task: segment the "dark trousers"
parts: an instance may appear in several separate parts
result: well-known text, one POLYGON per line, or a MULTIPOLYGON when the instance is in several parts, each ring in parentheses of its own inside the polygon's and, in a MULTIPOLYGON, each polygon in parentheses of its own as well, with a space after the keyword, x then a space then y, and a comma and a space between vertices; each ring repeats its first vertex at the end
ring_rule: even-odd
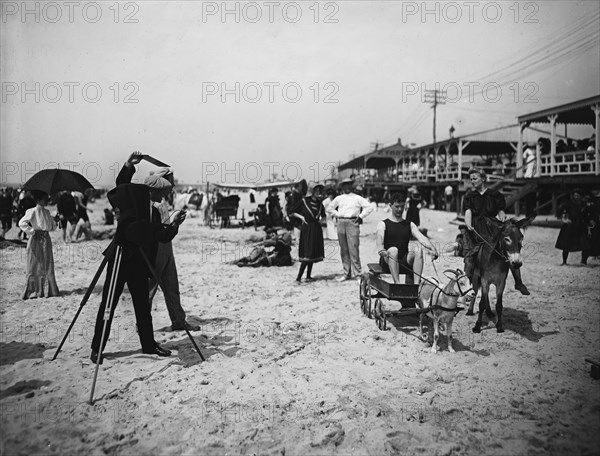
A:
MULTIPOLYGON (((155 265, 155 272, 161 282, 162 289, 170 318, 173 325, 183 325, 186 319, 186 315, 181 305, 180 292, 179 287, 177 270, 171 242, 159 243, 157 253, 155 265)), ((150 307, 159 285, 153 275, 150 280, 150 307)))
MULTIPOLYGON (((138 264, 135 262, 123 263, 122 261, 114 293, 114 297, 111 312, 102 346, 104 351, 110 332, 112 321, 116 307, 126 282, 132 298, 136 318, 138 334, 143 351, 147 351, 152 350, 156 345, 153 335, 153 327, 149 297, 148 278, 145 272, 146 271, 145 264, 138 264)), ((95 327, 95 331, 91 346, 92 350, 99 352, 100 342, 104 324, 104 315, 106 304, 108 300, 108 295, 113 266, 112 259, 108 265, 106 278, 103 290, 102 303, 98 311, 95 327)))

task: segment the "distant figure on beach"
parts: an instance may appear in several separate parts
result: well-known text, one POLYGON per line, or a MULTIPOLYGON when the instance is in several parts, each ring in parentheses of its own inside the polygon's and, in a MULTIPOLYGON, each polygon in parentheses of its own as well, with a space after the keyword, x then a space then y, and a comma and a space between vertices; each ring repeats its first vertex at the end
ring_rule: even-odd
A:
POLYGON ((422 201, 422 198, 416 186, 411 186, 408 191, 408 197, 406 201, 407 206, 406 213, 406 220, 413 223, 418 227, 420 226, 420 209, 422 201))
POLYGON ((72 240, 77 241, 82 234, 84 235, 86 240, 92 240, 92 232, 91 225, 88 214, 88 211, 93 212, 92 210, 87 208, 88 196, 80 192, 72 192, 72 195, 75 201, 76 206, 75 213, 77 220, 75 227, 72 234, 72 240))
MULTIPOLYGON (((338 240, 337 234, 336 221, 334 217, 330 214, 326 212, 326 239, 331 240, 338 240)), ((323 205, 326 211, 328 207, 336 196, 335 191, 332 187, 326 190, 326 197, 323 201, 323 205)))
POLYGON ((452 185, 447 185, 444 190, 445 202, 445 210, 449 213, 452 209, 453 189, 452 185))
POLYGON ((536 152, 534 148, 528 146, 523 153, 523 157, 525 168, 524 178, 530 178, 534 177, 534 171, 536 159, 536 152))
POLYGON ((12 228, 13 206, 13 201, 12 194, 10 189, 3 189, 0 195, 0 215, 1 229, 0 240, 4 240, 7 232, 12 228))
POLYGON ((324 215, 324 209, 322 202, 324 186, 320 184, 314 183, 309 186, 307 194, 296 207, 290 217, 296 218, 301 221, 300 234, 300 239, 298 253, 301 264, 296 280, 299 284, 306 269, 306 281, 312 281, 312 268, 314 263, 323 261, 324 257, 324 248, 323 231, 321 225, 321 219, 324 215))
POLYGON ((279 197, 278 188, 272 188, 269 190, 269 194, 265 201, 265 206, 267 210, 267 228, 275 227, 279 227, 283 226, 283 212, 280 204, 279 197))
POLYGON ((352 192, 354 180, 350 179, 344 179, 341 183, 343 193, 335 198, 329 205, 326 212, 334 217, 338 218, 338 240, 339 244, 344 274, 336 280, 343 281, 359 277, 361 273, 361 263, 359 254, 360 232, 360 226, 365 218, 373 211, 372 205, 364 198, 352 192))
POLYGON ((240 267, 272 267, 291 266, 293 263, 291 255, 291 242, 292 244, 291 234, 287 229, 283 228, 279 231, 274 228, 266 229, 267 239, 261 242, 253 248, 249 255, 241 258, 232 263, 240 267), (274 247, 269 252, 266 247, 274 247))
POLYGON ((64 191, 59 193, 57 203, 57 210, 58 224, 62 231, 62 237, 64 242, 67 243, 72 241, 72 236, 74 232, 78 219, 76 211, 77 207, 75 199, 71 193, 72 192, 64 191), (67 234, 67 228, 69 228, 69 232, 67 234))
POLYGON ((104 217, 103 217, 105 226, 106 225, 113 225, 114 223, 114 214, 113 210, 109 208, 105 208, 104 211, 104 217))
POLYGON ((54 231, 57 227, 54 219, 46 208, 50 197, 47 193, 39 191, 31 191, 36 206, 27 210, 19 222, 19 228, 27 234, 30 238, 27 245, 27 267, 26 284, 22 299, 45 297, 45 288, 48 284, 47 297, 59 296, 59 291, 55 277, 52 244, 49 232, 54 231))
MULTIPOLYGON (((35 200, 32 196, 30 191, 22 191, 19 196, 16 214, 16 224, 18 225, 20 220, 25 214, 27 210, 36 206, 35 200)), ((18 239, 27 240, 27 234, 24 230, 19 230, 18 235, 18 239)))
POLYGON ((583 202, 584 193, 582 189, 576 188, 571 193, 569 201, 562 205, 559 210, 559 215, 563 223, 556 241, 555 248, 562 250, 562 261, 561 265, 566 265, 568 258, 570 252, 575 252, 582 251, 581 263, 587 264, 587 257, 584 252, 590 248, 589 241, 586 235, 586 229, 584 217, 584 200, 583 202))

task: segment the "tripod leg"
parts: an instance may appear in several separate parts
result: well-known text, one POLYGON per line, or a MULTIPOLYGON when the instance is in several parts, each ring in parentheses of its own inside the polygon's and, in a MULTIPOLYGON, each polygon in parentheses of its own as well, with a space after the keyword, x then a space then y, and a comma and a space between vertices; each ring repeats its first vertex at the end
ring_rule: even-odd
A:
MULTIPOLYGON (((162 284, 149 260, 146 255, 144 251, 140 248, 139 250, 155 280, 162 290, 163 288, 162 284)), ((200 350, 189 331, 184 327, 186 332, 197 352, 202 360, 202 361, 206 361, 202 354, 200 350)))
POLYGON ((93 380, 92 387, 90 395, 89 404, 93 406, 93 398, 100 362, 102 358, 103 348, 107 325, 111 315, 114 297, 114 293, 119 274, 121 260, 122 248, 121 246, 117 246, 116 254, 114 260, 114 265, 109 285, 108 300, 106 304, 104 316, 104 323, 98 355, 93 380))
POLYGON ((113 253, 114 247, 116 244, 113 243, 109 248, 100 265, 87 290, 86 293, 82 299, 80 306, 71 323, 65 334, 54 355, 52 361, 56 359, 74 325, 82 310, 92 293, 94 288, 100 277, 109 260, 113 253))

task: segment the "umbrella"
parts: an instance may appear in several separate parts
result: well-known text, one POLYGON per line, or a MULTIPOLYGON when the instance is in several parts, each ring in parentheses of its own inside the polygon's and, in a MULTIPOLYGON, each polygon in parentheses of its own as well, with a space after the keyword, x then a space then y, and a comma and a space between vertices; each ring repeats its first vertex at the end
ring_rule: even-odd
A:
POLYGON ((38 190, 52 195, 61 191, 78 191, 83 193, 88 189, 94 189, 93 185, 82 175, 73 171, 62 169, 45 169, 32 176, 25 184, 23 190, 38 190))

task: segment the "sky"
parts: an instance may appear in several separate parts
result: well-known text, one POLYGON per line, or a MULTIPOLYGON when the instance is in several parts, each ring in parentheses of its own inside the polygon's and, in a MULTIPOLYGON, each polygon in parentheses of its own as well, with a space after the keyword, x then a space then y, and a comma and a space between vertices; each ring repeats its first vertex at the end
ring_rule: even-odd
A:
MULTIPOLYGON (((260 183, 273 178, 319 180, 329 177, 332 166, 373 149, 376 142, 383 146, 397 143, 421 145, 432 143, 433 111, 423 98, 424 90, 446 89, 447 102, 437 107, 437 140, 446 139, 451 125, 457 136, 515 123, 519 115, 600 94, 599 1, 497 2, 304 1, 242 2, 158 1, 118 2, 2 2, 0 73, 2 92, 0 131, 1 183, 22 184, 38 170, 49 167, 70 168, 85 175, 96 186, 111 186, 120 166, 135 149, 169 163, 179 181, 194 185, 205 182, 260 183)), ((144 161, 135 178, 140 181, 155 168, 144 161)))

